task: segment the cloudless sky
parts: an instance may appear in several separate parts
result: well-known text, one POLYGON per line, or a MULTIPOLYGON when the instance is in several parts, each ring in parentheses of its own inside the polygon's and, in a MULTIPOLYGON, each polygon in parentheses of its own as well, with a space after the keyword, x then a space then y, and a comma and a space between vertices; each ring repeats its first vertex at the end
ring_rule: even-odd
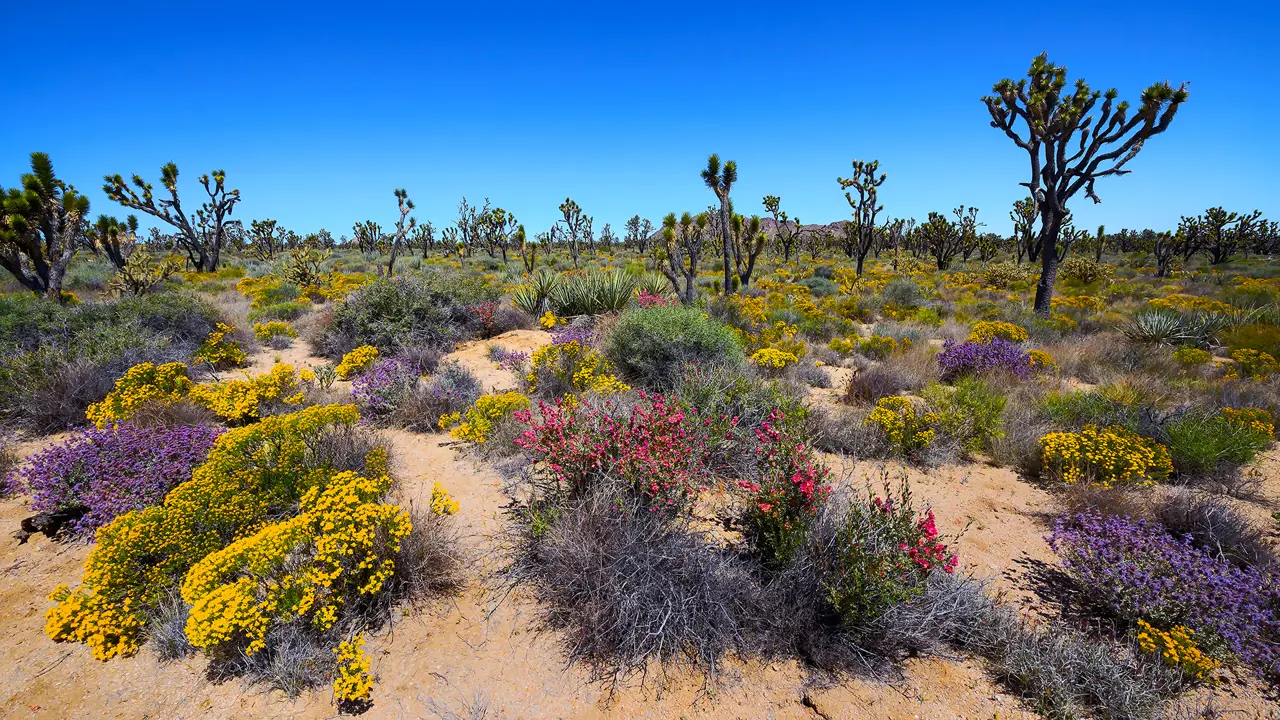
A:
POLYGON ((962 204, 976 206, 990 231, 1009 233, 1008 212, 1029 172, 1027 155, 993 127, 980 99, 1000 77, 1021 77, 1041 50, 1098 89, 1115 88, 1132 101, 1154 81, 1189 82, 1190 97, 1167 132, 1150 140, 1127 176, 1099 181, 1100 206, 1080 197, 1071 204, 1079 225, 1163 229, 1214 204, 1280 219, 1280 98, 1274 83, 1280 60, 1280 2, 1054 3, 906 2, 807 4, 697 3, 490 4, 486 3, 186 3, 164 3, 6 3, 0 58, 0 185, 14 186, 34 149, 50 153, 58 174, 91 197, 92 213, 129 214, 99 190, 104 173, 139 174, 158 185, 159 165, 176 161, 184 204, 193 210, 203 194, 197 176, 220 167, 243 196, 234 217, 245 220, 270 217, 301 233, 325 227, 337 237, 365 218, 390 226, 396 218, 393 188, 407 188, 422 222, 451 223, 461 196, 507 208, 534 232, 548 227, 566 195, 620 234, 626 218, 638 213, 658 222, 667 211, 699 211, 715 200, 698 176, 710 151, 740 164, 733 196, 738 213, 763 213, 762 195, 780 195, 785 210, 807 222, 829 222, 849 215, 835 177, 849 174, 852 158, 879 159, 889 179, 880 191, 886 214, 918 218, 962 204))

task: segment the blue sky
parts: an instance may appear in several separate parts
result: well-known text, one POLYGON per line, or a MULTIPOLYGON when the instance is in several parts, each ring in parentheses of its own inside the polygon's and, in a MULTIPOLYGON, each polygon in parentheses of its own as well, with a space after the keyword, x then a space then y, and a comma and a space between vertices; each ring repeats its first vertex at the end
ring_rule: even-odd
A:
POLYGON ((733 193, 738 212, 760 213, 763 194, 781 195, 784 209, 808 222, 837 220, 849 213, 835 177, 848 174, 851 158, 879 159, 889 179, 880 190, 887 214, 918 218, 962 204, 977 206, 990 230, 1009 233, 1008 211, 1029 171, 1026 155, 993 128, 980 99, 1000 77, 1020 77, 1041 50, 1098 88, 1116 87, 1128 99, 1156 80, 1189 81, 1191 95, 1168 132, 1151 140, 1125 176, 1099 182, 1100 206, 1079 197, 1072 205, 1081 226, 1164 228, 1213 204, 1280 217, 1279 95, 1271 90, 1280 52, 1273 41, 1280 19, 1277 3, 1174 3, 1147 17, 1137 3, 1071 3, 1044 14, 1023 3, 839 3, 824 7, 742 3, 524 4, 419 4, 409 10, 377 2, 339 4, 207 3, 21 3, 6 8, 0 91, 0 184, 13 186, 33 149, 49 152, 60 175, 91 196, 93 213, 127 214, 100 193, 101 175, 138 173, 155 182, 162 162, 177 161, 188 206, 199 199, 198 174, 222 167, 243 198, 234 215, 243 220, 270 217, 299 232, 325 227, 338 236, 365 218, 391 225, 396 215, 393 188, 406 187, 422 221, 448 224, 462 195, 505 207, 535 232, 549 225, 566 195, 615 230, 637 212, 658 221, 665 212, 703 209, 715 199, 698 178, 708 152, 738 161, 740 180, 733 193))

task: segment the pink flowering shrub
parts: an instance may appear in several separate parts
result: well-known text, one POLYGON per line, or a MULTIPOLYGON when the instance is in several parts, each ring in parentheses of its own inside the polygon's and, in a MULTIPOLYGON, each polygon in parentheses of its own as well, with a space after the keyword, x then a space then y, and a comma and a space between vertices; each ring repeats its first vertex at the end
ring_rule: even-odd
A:
POLYGON ((637 301, 640 306, 645 309, 653 307, 672 307, 678 304, 679 301, 672 297, 668 297, 658 294, 654 294, 644 290, 640 290, 637 301))
POLYGON ((608 401, 602 409, 587 408, 572 400, 558 399, 555 405, 540 403, 536 415, 530 410, 520 411, 514 416, 528 427, 515 442, 545 464, 556 480, 571 492, 585 491, 604 473, 616 474, 647 499, 652 509, 674 509, 688 506, 706 475, 707 461, 697 416, 673 399, 641 393, 641 400, 626 417, 614 417, 615 405, 608 401))
POLYGON ((835 521, 835 532, 823 540, 819 559, 826 599, 835 612, 846 622, 857 623, 873 620, 891 606, 909 601, 921 593, 930 574, 937 571, 953 573, 959 559, 939 536, 932 510, 916 511, 912 504, 909 486, 903 481, 896 493, 886 484, 883 497, 871 494, 854 499, 835 521))
POLYGON ((768 565, 776 567, 788 563, 803 543, 813 519, 830 495, 829 470, 814 458, 812 449, 786 436, 778 427, 785 419, 782 411, 774 410, 755 432, 758 445, 754 450, 758 464, 754 479, 739 479, 738 484, 749 496, 749 504, 741 519, 748 539, 768 565))

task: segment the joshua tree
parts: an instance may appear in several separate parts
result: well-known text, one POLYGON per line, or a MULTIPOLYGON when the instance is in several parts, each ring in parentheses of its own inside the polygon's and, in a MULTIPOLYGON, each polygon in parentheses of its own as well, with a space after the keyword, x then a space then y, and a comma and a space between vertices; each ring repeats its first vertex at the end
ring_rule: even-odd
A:
POLYGON ((952 211, 956 218, 956 226, 961 235, 960 242, 960 250, 963 260, 968 261, 973 252, 978 248, 979 236, 977 232, 978 228, 985 225, 976 221, 978 210, 975 206, 967 208, 962 205, 952 211))
POLYGON ((915 228, 915 219, 895 219, 887 221, 880 231, 882 235, 882 242, 886 249, 892 249, 893 253, 892 260, 893 271, 898 271, 901 255, 901 247, 908 242, 915 228))
POLYGON ((635 248, 643 257, 648 247, 650 239, 653 234, 653 224, 648 220, 636 215, 626 222, 625 229, 624 246, 635 248))
POLYGON ((384 239, 384 234, 380 225, 371 220, 360 223, 353 224, 353 238, 356 242, 359 250, 363 253, 376 252, 383 243, 384 239))
POLYGON ((923 242, 935 259, 937 270, 944 271, 949 269, 952 261, 962 248, 964 241, 964 234, 959 226, 942 215, 935 212, 929 212, 928 221, 919 227, 918 231, 921 235, 923 242))
POLYGON ((593 219, 585 215, 579 205, 570 198, 566 198, 565 202, 560 205, 559 209, 563 216, 562 223, 557 233, 564 242, 569 251, 575 267, 577 267, 581 249, 581 245, 584 240, 594 241, 591 229, 593 219))
POLYGON ((396 224, 396 229, 391 241, 390 254, 388 265, 388 276, 393 276, 399 249, 405 241, 407 234, 413 230, 417 223, 416 218, 408 215, 415 207, 413 202, 408 198, 406 189, 396 189, 394 193, 398 203, 399 215, 396 224))
POLYGON ((123 270, 136 242, 138 226, 138 221, 136 215, 130 215, 122 222, 114 217, 101 214, 93 225, 85 232, 93 247, 104 254, 117 270, 123 270))
POLYGON ((66 269, 75 253, 84 242, 85 218, 89 210, 89 200, 56 176, 48 154, 36 152, 30 155, 31 172, 20 177, 21 188, 0 189, 0 266, 10 272, 21 285, 35 294, 59 301, 66 269))
POLYGON ((663 244, 661 255, 657 258, 662 273, 666 276, 680 300, 686 305, 692 304, 696 296, 696 286, 697 270, 704 244, 709 216, 705 213, 693 216, 686 212, 678 220, 673 212, 664 217, 662 235, 663 244))
POLYGON ((1039 239, 1035 232, 1034 227, 1038 214, 1034 198, 1028 197, 1014 202, 1014 209, 1010 213, 1010 218, 1014 224, 1014 232, 1018 263, 1022 262, 1025 255, 1031 262, 1035 262, 1039 256, 1039 239))
POLYGON ((1128 102, 1115 103, 1117 90, 1092 91, 1083 79, 1076 80, 1075 89, 1064 94, 1067 69, 1052 64, 1043 53, 1032 61, 1028 74, 1030 81, 1005 79, 993 85, 994 94, 983 98, 992 119, 991 126, 1001 130, 1029 155, 1031 167, 1030 181, 1025 183, 1035 200, 1041 223, 1039 235, 1042 267, 1034 305, 1035 312, 1048 316, 1058 267, 1057 243, 1070 199, 1081 190, 1096 203, 1101 201, 1094 191, 1097 178, 1128 173, 1123 167, 1142 150, 1147 139, 1165 131, 1187 96, 1186 84, 1174 89, 1167 81, 1151 85, 1141 95, 1141 106, 1130 118, 1128 102), (1102 99, 1099 116, 1090 114, 1102 99), (1024 125, 1025 137, 1019 134, 1018 122, 1024 125))
POLYGON ((647 249, 654 231, 651 221, 642 218, 637 214, 626 222, 625 231, 624 246, 635 248, 643 256, 647 249))
POLYGON ((435 233, 435 229, 432 223, 429 221, 424 224, 416 226, 410 236, 410 245, 420 247, 423 259, 428 259, 430 251, 434 248, 436 242, 435 233))
POLYGON ((884 207, 878 204, 878 189, 886 180, 887 174, 881 173, 877 179, 876 174, 879 167, 878 160, 868 161, 852 160, 853 174, 850 178, 836 178, 844 192, 846 199, 852 210, 853 222, 845 227, 845 233, 852 241, 846 245, 846 252, 852 256, 856 253, 856 273, 860 277, 863 271, 865 258, 874 246, 876 239, 876 216, 884 207), (851 186, 856 190, 858 197, 856 202, 852 194, 848 191, 851 186))
POLYGON ((780 196, 764 196, 763 205, 772 216, 774 220, 774 238, 784 253, 784 263, 789 262, 791 254, 801 239, 802 227, 798 217, 789 221, 787 213, 780 209, 780 196))
POLYGON ((736 271, 736 277, 741 287, 748 287, 757 261, 767 241, 767 234, 763 231, 760 216, 753 216, 749 219, 735 214, 731 220, 733 239, 733 255, 736 271))
POLYGON ((601 231, 599 239, 601 247, 607 251, 611 251, 614 245, 617 243, 618 239, 616 235, 613 231, 610 224, 607 222, 601 231))
POLYGON ((183 210, 177 189, 178 171, 177 165, 171 162, 161 167, 161 182, 170 195, 168 199, 155 199, 152 186, 135 173, 131 179, 134 187, 130 187, 120 174, 104 176, 103 190, 108 198, 124 206, 150 215, 174 227, 178 244, 184 249, 195 270, 199 272, 212 272, 218 269, 222 247, 227 244, 229 219, 235 205, 240 199, 239 190, 226 190, 224 170, 217 170, 198 178, 209 199, 196 210, 194 221, 183 210))
POLYGON ((1160 232, 1153 235, 1151 248, 1156 261, 1157 269, 1157 277, 1163 278, 1168 276, 1173 260, 1179 256, 1187 258, 1194 254, 1196 249, 1187 232, 1188 219, 1183 217, 1183 221, 1177 232, 1160 232))
POLYGON ((535 268, 537 247, 536 243, 529 241, 524 225, 520 224, 516 230, 512 239, 512 243, 518 250, 526 273, 532 274, 535 268))
POLYGON ((284 249, 284 228, 278 228, 277 220, 271 219, 252 221, 249 236, 254 253, 260 260, 269 261, 284 249))
POLYGON ((1191 218, 1184 217, 1182 225, 1195 252, 1203 251, 1207 252, 1212 265, 1223 264, 1238 252, 1246 251, 1255 243, 1254 236, 1259 228, 1262 213, 1256 210, 1251 214, 1239 214, 1227 211, 1221 207, 1207 209, 1204 214, 1191 218))
POLYGON ((722 239, 724 294, 732 293, 729 260, 731 252, 730 223, 731 214, 730 205, 730 196, 732 185, 737 181, 737 169, 736 162, 731 160, 724 163, 722 169, 719 155, 714 153, 709 156, 706 169, 702 171, 701 176, 708 188, 712 190, 719 201, 719 229, 722 239))

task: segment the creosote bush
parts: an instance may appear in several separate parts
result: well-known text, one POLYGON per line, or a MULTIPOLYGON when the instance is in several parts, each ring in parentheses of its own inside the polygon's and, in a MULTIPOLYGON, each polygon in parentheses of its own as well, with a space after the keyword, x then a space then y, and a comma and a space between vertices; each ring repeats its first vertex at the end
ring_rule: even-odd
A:
POLYGON ((741 365, 744 361, 743 351, 737 338, 731 330, 694 308, 676 307, 652 307, 624 312, 608 336, 606 354, 625 379, 653 389, 669 389, 675 384, 683 365, 695 363, 706 365, 741 365))

